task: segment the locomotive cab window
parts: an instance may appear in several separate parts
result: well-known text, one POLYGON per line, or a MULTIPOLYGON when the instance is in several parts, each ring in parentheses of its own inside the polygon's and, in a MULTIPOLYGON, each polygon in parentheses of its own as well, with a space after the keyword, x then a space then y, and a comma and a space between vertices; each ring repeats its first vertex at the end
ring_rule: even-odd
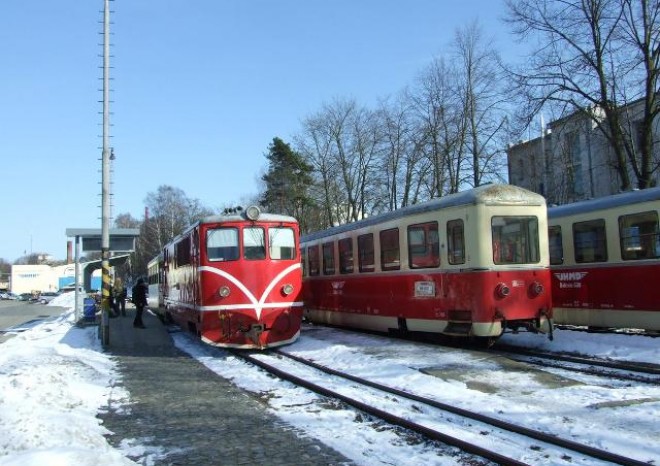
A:
POLYGON ((538 221, 537 217, 505 216, 495 216, 491 219, 492 235, 493 261, 497 265, 538 263, 540 259, 539 236, 538 221))
POLYGON ((238 232, 236 228, 217 228, 215 229, 208 230, 206 243, 207 255, 209 261, 228 261, 237 260, 239 256, 238 232))
POLYGON ((447 222, 447 243, 448 263, 454 265, 465 263, 465 252, 464 229, 463 221, 459 219, 447 222))
POLYGON ((323 255, 323 275, 333 275, 335 272, 334 246, 334 242, 327 242, 322 245, 323 255))
POLYGON ((372 272, 375 270, 374 251, 374 245, 373 234, 358 235, 358 250, 359 272, 372 272))
POLYGON ((439 248, 438 222, 430 222, 424 224, 412 225, 408 227, 408 245, 409 265, 411 269, 437 267, 440 265, 439 248))
POLYGON ((621 252, 622 260, 633 260, 652 259, 660 256, 660 236, 658 232, 658 214, 654 211, 639 213, 619 217, 619 229, 621 252))
POLYGON ((550 265, 556 265, 563 264, 564 260, 563 251, 563 246, 562 237, 561 226, 550 226, 549 229, 549 235, 548 237, 549 243, 550 265))
POLYGON ((259 227, 243 228, 243 238, 244 258, 248 260, 262 260, 266 258, 265 243, 265 236, 264 229, 259 227))
POLYGON ((296 255, 294 230, 292 228, 278 227, 271 227, 269 230, 269 250, 270 258, 274 260, 290 260, 295 259, 296 255))
POLYGON ((575 252, 575 259, 576 263, 604 262, 608 260, 605 226, 605 221, 602 219, 573 223, 573 237, 575 252))
POLYGON ((345 274, 352 273, 354 269, 353 260, 353 249, 352 238, 345 238, 338 241, 339 257, 339 268, 341 274, 345 274))
POLYGON ((381 267, 383 271, 396 270, 400 269, 400 259, 399 236, 399 232, 398 227, 394 229, 386 230, 380 232, 381 262, 381 267))

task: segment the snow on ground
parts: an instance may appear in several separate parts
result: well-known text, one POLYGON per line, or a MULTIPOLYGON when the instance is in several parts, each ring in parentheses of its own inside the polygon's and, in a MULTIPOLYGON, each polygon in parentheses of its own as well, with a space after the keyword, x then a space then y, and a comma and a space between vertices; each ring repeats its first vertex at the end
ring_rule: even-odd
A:
MULTIPOLYGON (((597 447, 613 445, 617 452, 660 464, 660 388, 622 384, 605 387, 589 386, 590 378, 562 385, 560 376, 556 376, 559 386, 548 386, 547 381, 521 370, 517 376, 507 372, 505 379, 498 363, 476 353, 471 355, 449 349, 435 348, 422 355, 411 343, 348 332, 333 333, 332 343, 323 339, 330 334, 321 328, 308 332, 285 350, 328 364, 344 363, 358 374, 405 389, 413 385, 436 394, 441 390, 443 401, 474 409, 479 408, 494 416, 506 406, 506 417, 540 429, 558 429, 567 437, 588 438, 597 447), (440 353, 444 370, 442 377, 431 375, 440 353), (647 400, 622 409, 600 408, 640 400, 647 400), (631 444, 634 435, 644 436, 631 444), (635 433, 635 425, 641 426, 641 433, 635 433), (455 373, 445 370, 453 365, 455 373), (396 360, 386 355, 397 354, 396 360)), ((150 465, 158 456, 127 438, 120 449, 111 448, 104 437, 108 432, 95 415, 107 409, 127 409, 131 395, 121 388, 121 376, 112 357, 102 351, 95 327, 81 328, 74 327, 73 292, 57 297, 51 304, 68 308, 61 316, 19 333, 0 346, 0 465, 22 466, 33 465, 109 466, 137 464, 128 457, 140 457, 139 464, 150 465)), ((426 445, 403 441, 387 429, 367 429, 355 422, 355 413, 341 409, 309 409, 315 396, 280 382, 231 357, 217 358, 223 351, 203 345, 180 332, 172 335, 177 346, 215 371, 245 389, 267 397, 272 412, 307 435, 321 439, 358 464, 457 465, 459 458, 440 454, 426 445), (353 436, 352 442, 346 442, 347 435, 353 436)), ((615 359, 657 363, 660 359, 660 345, 657 339, 620 335, 557 331, 553 342, 532 334, 506 335, 502 341, 550 350, 588 354, 615 359)), ((573 464, 597 464, 577 461, 573 464)))

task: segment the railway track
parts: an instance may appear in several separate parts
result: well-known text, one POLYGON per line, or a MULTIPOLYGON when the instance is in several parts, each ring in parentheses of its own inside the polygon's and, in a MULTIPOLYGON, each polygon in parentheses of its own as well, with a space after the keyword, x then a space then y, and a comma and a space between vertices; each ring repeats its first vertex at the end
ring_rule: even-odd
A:
POLYGON ((564 354, 543 352, 525 348, 497 343, 489 352, 499 354, 515 360, 545 367, 557 368, 591 375, 652 384, 660 386, 660 365, 646 363, 618 361, 564 354))
POLYGON ((575 464, 575 454, 622 465, 644 465, 648 463, 576 442, 478 413, 460 408, 380 384, 318 364, 300 357, 279 350, 266 353, 232 352, 235 356, 245 360, 280 378, 313 391, 325 397, 336 399, 356 409, 394 425, 410 430, 427 439, 454 446, 467 453, 501 464, 521 465, 528 463, 502 453, 486 444, 500 445, 504 442, 515 442, 530 453, 536 451, 543 456, 556 458, 558 464, 575 464), (360 397, 341 393, 339 389, 330 388, 337 378, 358 384, 360 397), (374 406, 376 398, 380 402, 387 398, 393 407, 385 409, 374 406), (429 411, 438 413, 424 423, 411 420, 421 418, 429 411), (437 423, 443 423, 441 428, 428 426, 437 423), (467 422, 468 428, 457 427, 467 422), (477 441, 486 437, 489 441, 477 441))

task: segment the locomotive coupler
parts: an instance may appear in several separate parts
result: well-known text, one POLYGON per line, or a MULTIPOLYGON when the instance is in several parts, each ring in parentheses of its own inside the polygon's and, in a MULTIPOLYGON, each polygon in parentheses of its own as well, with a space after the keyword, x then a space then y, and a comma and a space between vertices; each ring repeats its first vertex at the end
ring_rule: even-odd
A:
POLYGON ((498 318, 501 322, 501 328, 502 326, 501 334, 503 334, 507 326, 507 320, 506 318, 499 309, 496 309, 496 312, 494 316, 493 321, 497 320, 498 318))
POLYGON ((255 345, 260 346, 260 336, 264 331, 266 327, 262 324, 255 324, 251 325, 249 330, 244 332, 245 336, 255 343, 255 345))

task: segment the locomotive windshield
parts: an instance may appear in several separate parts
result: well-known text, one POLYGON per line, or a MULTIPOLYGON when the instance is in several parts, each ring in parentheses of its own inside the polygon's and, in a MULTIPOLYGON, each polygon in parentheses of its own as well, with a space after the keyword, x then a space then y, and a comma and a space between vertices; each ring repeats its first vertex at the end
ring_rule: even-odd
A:
POLYGON ((540 260, 538 219, 534 217, 506 216, 494 216, 491 221, 492 233, 493 260, 495 264, 519 264, 538 263, 540 260))

